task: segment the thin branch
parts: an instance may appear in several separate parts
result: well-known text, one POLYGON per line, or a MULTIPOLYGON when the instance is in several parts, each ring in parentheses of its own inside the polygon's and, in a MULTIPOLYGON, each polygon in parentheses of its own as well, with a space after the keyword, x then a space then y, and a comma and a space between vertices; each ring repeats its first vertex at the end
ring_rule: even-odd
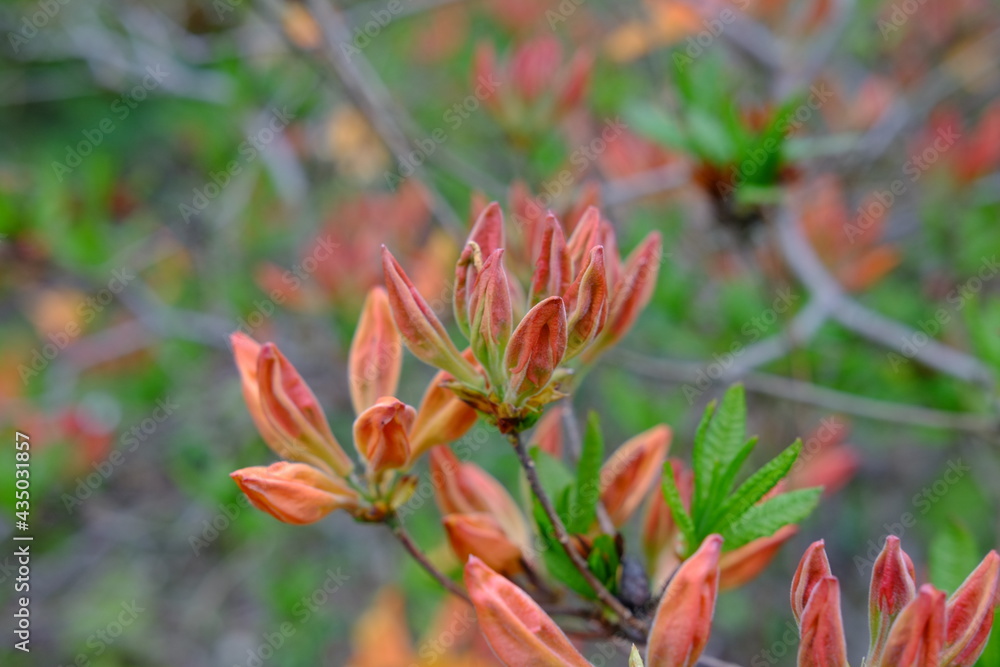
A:
POLYGON ((393 517, 386 521, 386 525, 390 528, 393 534, 408 552, 424 569, 428 573, 451 593, 471 605, 471 601, 466 592, 455 582, 444 574, 431 563, 420 549, 412 540, 407 532, 397 518, 393 517))
POLYGON ((741 667, 738 663, 733 663, 709 656, 703 656, 698 659, 698 664, 707 667, 741 667))
POLYGON ((589 586, 593 589, 599 600, 614 612, 625 624, 628 628, 640 633, 641 637, 648 635, 648 628, 644 622, 634 616, 631 611, 606 588, 590 570, 586 562, 573 545, 569 534, 540 481, 534 462, 528 454, 520 435, 515 433, 509 437, 527 478, 533 494, 538 500, 552 525, 557 539, 571 561, 589 586))

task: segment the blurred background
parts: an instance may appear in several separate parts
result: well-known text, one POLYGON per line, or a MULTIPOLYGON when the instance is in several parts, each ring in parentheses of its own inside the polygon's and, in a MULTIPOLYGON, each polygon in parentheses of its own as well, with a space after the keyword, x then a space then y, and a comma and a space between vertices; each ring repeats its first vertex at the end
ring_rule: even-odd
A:
MULTIPOLYGON (((314 526, 291 527, 249 507, 227 473, 274 460, 248 418, 226 336, 236 330, 279 344, 321 398, 336 434, 347 442, 353 417, 345 379, 347 348, 366 289, 381 282, 379 245, 387 243, 442 317, 450 317, 450 277, 474 207, 495 198, 514 221, 549 208, 569 217, 595 202, 615 224, 624 255, 652 228, 664 234, 665 252, 653 301, 632 333, 591 373, 574 403, 578 414, 599 410, 610 445, 663 421, 675 429, 671 455, 686 458, 703 406, 735 380, 745 382, 762 461, 801 436, 828 497, 759 579, 722 597, 709 654, 742 665, 794 664, 795 640, 786 590, 804 546, 823 537, 842 587, 852 661, 867 649, 866 595, 871 560, 888 533, 900 535, 922 578, 951 590, 997 540, 1000 295, 1000 6, 993 0, 732 0, 727 2, 555 0, 307 0, 16 0, 0 6, 0 412, 6 458, 0 483, 0 604, 6 629, 15 607, 14 431, 31 435, 32 651, 23 656, 6 630, 0 651, 2 665, 469 665, 416 641, 431 632, 444 597, 383 528, 356 524, 341 512, 314 526)), ((406 521, 418 541, 437 559, 449 560, 437 512, 430 501, 406 521)), ((472 459, 514 486, 517 463, 499 436, 472 459)), ((400 398, 415 405, 433 372, 408 356, 400 398)), ((1000 665, 996 640, 979 664, 1000 665)))

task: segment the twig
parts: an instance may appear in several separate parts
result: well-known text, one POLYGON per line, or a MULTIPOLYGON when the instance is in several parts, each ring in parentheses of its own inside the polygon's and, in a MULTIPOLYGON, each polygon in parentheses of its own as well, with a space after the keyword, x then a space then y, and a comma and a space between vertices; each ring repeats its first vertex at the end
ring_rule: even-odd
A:
POLYGON ((740 665, 709 656, 703 656, 698 659, 698 664, 707 667, 741 667, 740 665))
POLYGON ((451 593, 471 605, 471 601, 466 592, 451 579, 445 575, 432 564, 418 546, 414 543, 405 529, 396 517, 392 517, 385 522, 394 535, 412 557, 435 579, 451 593))
POLYGON ((593 589, 599 600, 614 612, 628 628, 637 632, 644 638, 648 633, 648 628, 645 623, 634 616, 628 608, 603 585, 590 570, 586 562, 575 548, 563 523, 541 483, 534 462, 528 454, 520 435, 516 433, 509 436, 533 493, 538 500, 552 525, 557 539, 571 561, 589 586, 593 589))

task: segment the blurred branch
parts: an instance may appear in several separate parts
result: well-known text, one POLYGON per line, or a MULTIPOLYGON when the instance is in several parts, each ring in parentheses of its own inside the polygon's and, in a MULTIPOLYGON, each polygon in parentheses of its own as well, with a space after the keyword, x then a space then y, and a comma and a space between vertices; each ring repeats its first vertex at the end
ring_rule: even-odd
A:
MULTIPOLYGON (((468 0, 410 0, 400 5, 399 11, 393 14, 394 17, 410 16, 429 11, 440 9, 451 5, 463 3, 468 0)), ((371 19, 376 11, 385 11, 385 0, 369 0, 351 7, 345 11, 350 23, 360 25, 371 19)))
POLYGON ((602 202, 607 206, 612 207, 631 202, 635 200, 669 191, 685 186, 690 182, 691 174, 689 165, 681 163, 671 163, 667 165, 609 182, 602 186, 602 202))
POLYGON ((423 568, 429 574, 451 593, 467 603, 472 604, 466 592, 456 583, 435 567, 410 537, 408 533, 396 517, 391 517, 385 522, 393 534, 406 550, 423 568))

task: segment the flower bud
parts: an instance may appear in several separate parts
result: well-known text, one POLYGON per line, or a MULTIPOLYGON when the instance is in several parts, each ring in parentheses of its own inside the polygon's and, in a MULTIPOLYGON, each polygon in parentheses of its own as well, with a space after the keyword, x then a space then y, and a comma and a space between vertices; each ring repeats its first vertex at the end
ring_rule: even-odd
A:
POLYGON ((259 384, 257 373, 258 361, 261 346, 250 337, 240 332, 235 332, 230 337, 234 357, 241 380, 242 393, 250 415, 261 436, 271 449, 280 454, 284 449, 284 443, 281 437, 275 430, 263 412, 261 406, 259 384))
POLYGON ((508 377, 506 400, 515 405, 519 405, 544 389, 552 378, 553 373, 563 359, 567 343, 566 312, 562 298, 553 296, 546 299, 534 306, 524 317, 513 333, 507 347, 505 361, 508 377))
POLYGON ((899 538, 891 534, 886 539, 883 549, 874 562, 869 592, 869 616, 871 645, 868 656, 869 660, 875 665, 881 657, 893 621, 914 597, 916 593, 916 588, 913 563, 901 548, 899 538))
POLYGON ((925 583, 918 591, 916 596, 899 614, 892 626, 880 662, 871 663, 882 667, 939 667, 945 639, 946 595, 931 585, 925 583))
POLYGON ((718 590, 719 576, 719 561, 723 540, 721 536, 713 534, 707 537, 695 554, 682 564, 668 586, 659 604, 650 632, 646 660, 648 667, 695 667, 709 639, 718 590))
POLYGON ((815 586, 825 578, 833 576, 825 550, 825 544, 823 540, 818 540, 810 545, 801 559, 793 578, 791 588, 791 607, 796 623, 801 625, 803 613, 815 586))
POLYGON ((443 517, 442 522, 446 531, 450 545, 461 562, 466 562, 471 554, 478 557, 489 567, 497 572, 510 576, 522 571, 522 553, 520 548, 509 539, 495 518, 486 513, 471 513, 469 514, 450 514, 443 517))
POLYGON ((376 474, 385 470, 404 468, 410 460, 409 432, 416 418, 416 411, 411 407, 392 397, 382 397, 371 407, 360 414, 354 424, 354 442, 359 453, 367 463, 369 470, 376 474))
POLYGON ((800 639, 798 667, 849 667, 846 654, 846 645, 841 612, 839 583, 836 577, 824 576, 814 583, 799 623, 800 639))
POLYGON ((416 419, 410 432, 410 463, 414 462, 425 452, 436 446, 453 442, 461 438, 477 421, 478 413, 442 384, 452 379, 448 373, 440 371, 429 384, 418 409, 416 419))
POLYGON ((457 380, 471 384, 477 384, 479 379, 472 367, 462 358, 440 321, 406 275, 402 268, 388 250, 383 245, 382 256, 389 304, 398 329, 408 348, 417 358, 452 374, 457 380))
POLYGON ((402 343, 393 321, 387 295, 383 288, 375 287, 368 293, 351 345, 349 355, 349 374, 351 398, 355 413, 359 414, 372 405, 379 397, 395 395, 402 364, 402 343))
POLYGON ((724 554, 720 561, 720 588, 725 591, 739 587, 754 579, 768 566, 782 546, 799 531, 796 525, 786 525, 778 530, 771 536, 756 539, 743 546, 724 554))
POLYGON ((465 584, 476 611, 480 628, 497 657, 506 665, 517 667, 531 665, 544 666, 591 667, 558 627, 526 593, 506 578, 493 571, 475 556, 471 556, 465 567, 465 584))
POLYGON ((618 528, 625 524, 640 504, 655 481, 659 479, 666 454, 672 438, 672 431, 665 425, 659 425, 633 437, 621 446, 603 465, 600 476, 601 501, 608 512, 614 526, 618 528))
MULTIPOLYGON (((652 491, 641 534, 642 543, 647 562, 651 564, 653 588, 658 590, 663 586, 679 565, 681 561, 677 551, 677 543, 680 532, 661 489, 657 486, 652 491)), ((671 459, 667 462, 672 467, 678 490, 685 507, 689 507, 693 490, 693 472, 678 459, 671 459)))
POLYGON ((298 372, 273 343, 266 343, 260 349, 257 373, 260 390, 261 409, 276 433, 280 436, 281 447, 275 451, 283 458, 310 464, 341 476, 348 476, 353 468, 353 464, 332 434, 325 415, 316 397, 298 372))
POLYGON ((596 246, 591 251, 586 265, 569 292, 574 297, 566 304, 574 310, 567 321, 568 337, 566 358, 572 358, 582 351, 596 338, 607 322, 609 306, 609 296, 604 259, 604 247, 596 246))
POLYGON ((505 244, 503 214, 498 202, 492 202, 480 210, 456 267, 455 286, 453 305, 456 321, 464 334, 469 338, 470 332, 470 293, 474 286, 485 259, 498 249, 503 248, 505 244))
POLYGON ((580 272, 584 263, 593 248, 600 244, 601 215, 599 210, 595 207, 589 207, 585 211, 567 242, 567 253, 570 258, 572 270, 574 275, 580 272))
POLYGON ((550 212, 546 217, 540 243, 540 250, 536 261, 531 283, 531 304, 533 305, 549 296, 563 296, 572 280, 570 258, 566 251, 566 244, 561 224, 550 212))
POLYGON ((512 326, 512 312, 509 282, 503 266, 503 248, 498 248, 485 261, 473 287, 469 303, 470 320, 470 347, 476 359, 482 364, 492 384, 498 387, 503 386, 504 377, 502 364, 504 351, 510 338, 512 326))
POLYGON ((575 108, 585 96, 594 60, 592 54, 581 50, 573 58, 569 64, 565 80, 558 94, 557 105, 557 114, 563 114, 575 108))
POLYGON ((941 664, 957 667, 972 667, 985 648, 993 622, 998 593, 998 578, 1000 574, 1000 558, 996 551, 991 551, 948 600, 946 606, 946 644, 941 664))
POLYGON ((303 525, 318 521, 336 509, 342 508, 350 510, 358 507, 359 499, 357 493, 341 480, 330 477, 312 466, 301 463, 278 462, 266 467, 251 467, 235 471, 230 475, 254 506, 286 523, 303 525))

